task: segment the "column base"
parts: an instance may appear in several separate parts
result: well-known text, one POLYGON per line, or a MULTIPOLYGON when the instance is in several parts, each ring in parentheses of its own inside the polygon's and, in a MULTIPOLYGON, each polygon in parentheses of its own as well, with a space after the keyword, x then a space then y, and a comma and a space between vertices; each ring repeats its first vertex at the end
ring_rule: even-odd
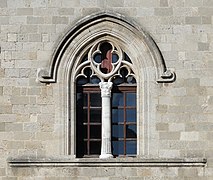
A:
POLYGON ((101 159, 106 159, 113 158, 113 155, 111 154, 103 154, 98 157, 101 159))

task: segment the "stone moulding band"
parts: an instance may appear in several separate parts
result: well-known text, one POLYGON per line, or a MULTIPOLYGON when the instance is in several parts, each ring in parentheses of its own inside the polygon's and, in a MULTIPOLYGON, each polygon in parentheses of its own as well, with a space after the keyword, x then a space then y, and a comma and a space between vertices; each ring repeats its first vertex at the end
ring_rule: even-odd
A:
MULTIPOLYGON (((176 78, 175 73, 167 69, 166 64, 160 50, 155 42, 150 35, 141 28, 135 23, 131 21, 127 18, 117 13, 107 12, 109 11, 103 11, 86 17, 78 22, 71 28, 69 32, 67 32, 56 48, 48 66, 49 67, 42 67, 37 70, 37 80, 43 83, 57 83, 57 76, 59 65, 62 60, 61 60, 71 43, 75 41, 77 37, 80 37, 85 31, 98 24, 105 22, 110 22, 120 26, 121 30, 123 28, 129 32, 129 33, 136 34, 141 41, 141 42, 145 43, 149 50, 155 62, 155 66, 159 69, 157 80, 158 83, 169 83, 174 82, 176 78)), ((100 32, 104 29, 100 28, 100 32)), ((109 35, 108 33, 104 35, 109 35)))
POLYGON ((140 159, 130 158, 124 159, 120 158, 116 159, 103 159, 105 160, 99 159, 93 159, 87 158, 89 159, 72 159, 74 160, 68 159, 14 159, 8 160, 10 167, 24 168, 25 167, 204 167, 208 164, 206 159, 192 158, 194 159, 140 159))

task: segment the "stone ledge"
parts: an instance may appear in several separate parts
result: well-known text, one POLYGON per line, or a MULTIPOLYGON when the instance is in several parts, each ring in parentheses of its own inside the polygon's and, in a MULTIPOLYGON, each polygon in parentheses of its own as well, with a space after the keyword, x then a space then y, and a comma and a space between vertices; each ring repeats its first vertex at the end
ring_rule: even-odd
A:
POLYGON ((59 159, 49 158, 40 158, 42 159, 36 158, 14 158, 8 160, 10 167, 205 167, 207 163, 207 160, 203 158, 199 158, 177 159, 153 159, 131 158, 123 158, 109 159, 105 159, 85 158, 79 159, 77 158, 73 159, 63 158, 59 159))

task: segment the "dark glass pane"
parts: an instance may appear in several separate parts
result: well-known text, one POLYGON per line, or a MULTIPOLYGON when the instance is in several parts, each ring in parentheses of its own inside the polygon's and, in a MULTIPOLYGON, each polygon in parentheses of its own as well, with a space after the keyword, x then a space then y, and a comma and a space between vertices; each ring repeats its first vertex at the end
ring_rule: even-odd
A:
POLYGON ((90 83, 93 84, 99 84, 100 80, 101 81, 98 77, 94 76, 93 75, 90 79, 90 83))
POLYGON ((83 94, 83 106, 86 107, 88 106, 88 94, 84 93, 86 94, 83 94))
POLYGON ((126 109, 126 121, 129 122, 136 122, 136 109, 126 109))
POLYGON ((137 136, 137 132, 136 125, 126 125, 126 138, 136 138, 137 136))
POLYGON ((101 125, 90 125, 90 138, 93 139, 101 139, 101 125))
POLYGON ((137 145, 136 141, 127 141, 126 144, 126 154, 129 155, 136 155, 137 151, 137 145))
POLYGON ((102 55, 98 53, 98 55, 97 53, 94 57, 94 61, 97 63, 101 63, 102 59, 101 56, 102 55))
POLYGON ((112 109, 112 123, 114 123, 123 122, 124 120, 124 110, 122 109, 112 109))
POLYGON ((117 140, 119 138, 123 138, 124 136, 124 126, 122 125, 113 125, 112 128, 112 136, 113 140, 117 140))
POLYGON ((135 78, 132 76, 128 76, 127 79, 127 83, 131 84, 135 84, 136 82, 135 78))
POLYGON ((83 85, 87 83, 88 83, 88 79, 82 76, 81 76, 77 78, 77 84, 79 85, 83 85))
POLYGON ((112 47, 111 44, 110 44, 106 42, 104 43, 102 43, 100 47, 100 49, 102 53, 103 56, 107 54, 105 53, 113 48, 112 47))
POLYGON ((128 74, 128 70, 126 68, 122 68, 120 71, 120 73, 124 79, 128 74))
POLYGON ((95 154, 100 155, 101 151, 101 142, 99 141, 90 141, 90 154, 95 155, 95 154))
POLYGON ((90 96, 90 106, 93 107, 101 107, 101 94, 99 93, 91 93, 90 96))
POLYGON ((91 76, 92 72, 90 68, 89 67, 84 70, 84 74, 89 78, 91 76))
POLYGON ((116 63, 117 62, 119 58, 117 54, 112 54, 112 63, 116 63))
POLYGON ((101 109, 91 109, 90 112, 90 122, 96 122, 101 123, 101 109))
POLYGON ((126 106, 136 106, 136 93, 126 93, 126 106))
POLYGON ((112 106, 114 107, 123 106, 124 104, 124 100, 123 93, 113 93, 112 100, 112 106))
POLYGON ((124 153, 124 142, 122 141, 112 141, 112 151, 113 155, 123 155, 124 153))
POLYGON ((88 111, 89 110, 85 109, 79 113, 81 114, 83 114, 83 122, 87 123, 88 121, 88 111), (84 113, 82 113, 82 112, 83 112, 84 113))
POLYGON ((84 150, 84 155, 88 155, 87 140, 86 142, 85 140, 83 148, 84 150))
POLYGON ((88 137, 88 133, 87 135, 88 129, 87 125, 83 125, 81 131, 82 136, 83 134, 83 138, 85 141, 88 137))
POLYGON ((124 60, 129 62, 132 63, 129 57, 125 52, 124 54, 124 60))
POLYGON ((83 57, 82 62, 82 63, 88 60, 87 54, 83 57))
POLYGON ((114 86, 115 85, 118 85, 124 83, 124 79, 120 77, 116 77, 113 81, 114 86))

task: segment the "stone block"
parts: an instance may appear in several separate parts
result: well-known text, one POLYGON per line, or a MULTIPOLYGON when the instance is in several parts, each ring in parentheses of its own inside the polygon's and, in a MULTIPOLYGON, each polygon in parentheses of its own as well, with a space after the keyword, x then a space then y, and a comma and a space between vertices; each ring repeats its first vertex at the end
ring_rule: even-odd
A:
MULTIPOLYGON (((0 86, 0 96, 4 95, 3 94, 3 86, 0 86)), ((0 75, 0 77, 1 77, 1 76, 0 75)))
POLYGON ((212 22, 211 17, 209 16, 202 16, 201 18, 202 22, 201 20, 202 24, 211 24, 212 22))
POLYGON ((5 124, 6 123, 2 122, 0 124, 0 132, 6 131, 5 130, 5 124))
POLYGON ((137 16, 153 16, 154 14, 154 8, 137 8, 137 16))
POLYGON ((54 25, 39 25, 39 33, 55 33, 56 31, 56 26, 54 25))
POLYGON ((192 26, 190 25, 175 25, 173 28, 174 35, 175 34, 191 34, 192 32, 192 26))
POLYGON ((25 15, 33 15, 33 8, 17 8, 17 14, 18 16, 25 15))
POLYGON ((198 141, 199 139, 199 132, 181 132, 180 135, 180 140, 183 141, 198 141))
POLYGON ((213 1, 211 0, 203 0, 203 5, 208 7, 212 7, 213 5, 213 1))
POLYGON ((6 77, 17 78, 19 77, 19 69, 15 69, 9 68, 10 69, 5 69, 5 75, 6 77))
POLYGON ((169 128, 168 123, 157 123, 156 126, 156 130, 159 131, 168 131, 169 129, 168 130, 168 126, 169 128))
POLYGON ((74 8, 60 8, 58 11, 59 15, 74 15, 74 8))
POLYGON ((170 123, 169 125, 169 129, 168 127, 169 131, 173 132, 177 131, 181 131, 180 132, 185 130, 185 124, 183 123, 170 123))
POLYGON ((12 177, 8 176, 6 177, 2 177, 2 180, 18 180, 18 177, 12 177))
POLYGON ((179 140, 180 138, 180 132, 160 132, 159 134, 160 140, 179 140))
POLYGON ((209 49, 209 43, 205 43, 199 42, 198 45, 198 51, 208 51, 209 49))
POLYGON ((18 132, 14 132, 14 140, 27 140, 25 141, 29 140, 27 141, 34 139, 34 134, 30 132, 20 132, 16 131, 18 132))
POLYGON ((22 104, 28 104, 29 102, 29 97, 25 96, 13 96, 11 99, 11 103, 14 104, 20 105, 20 104, 24 105, 22 104))
POLYGON ((199 100, 197 96, 188 96, 180 98, 180 104, 183 105, 191 105, 198 104, 199 100))
POLYGON ((28 16, 27 19, 27 24, 44 24, 44 18, 40 16, 35 17, 37 16, 35 16, 31 17, 33 16, 28 16))
POLYGON ((38 140, 47 141, 45 140, 50 140, 54 139, 54 136, 52 132, 36 132, 36 134, 35 139, 38 140))
POLYGON ((159 157, 162 158, 176 158, 180 157, 180 154, 179 150, 160 150, 159 153, 159 157))
POLYGON ((6 175, 6 169, 4 168, 0 168, 0 177, 2 177, 6 175))
POLYGON ((202 16, 212 16, 213 14, 213 7, 200 7, 198 10, 199 14, 202 16))
POLYGON ((41 141, 31 141, 26 143, 25 144, 25 148, 28 149, 35 149, 33 150, 38 149, 42 149, 42 145, 43 146, 41 141))
POLYGON ((192 16, 194 17, 186 17, 185 19, 185 23, 188 24, 201 24, 201 17, 200 16, 198 17, 192 16))
POLYGON ((9 24, 17 24, 18 25, 22 24, 26 24, 27 20, 27 17, 25 16, 11 16, 9 20, 9 24))
POLYGON ((209 87, 213 86, 213 77, 202 77, 200 80, 200 85, 203 86, 211 86, 209 87))
POLYGON ((92 177, 91 180, 112 180, 108 177, 92 177))
POLYGON ((21 33, 25 34, 26 33, 37 33, 38 31, 38 26, 36 25, 22 25, 20 29, 21 33))
POLYGON ((154 14, 157 16, 169 16, 173 15, 173 9, 171 8, 155 8, 155 10, 154 14))
POLYGON ((202 7, 203 5, 203 1, 201 0, 195 0, 197 1, 192 0, 189 0, 185 1, 185 7, 202 7))
POLYGON ((18 38, 17 39, 17 34, 8 34, 8 42, 16 42, 18 38))
POLYGON ((5 123, 5 131, 10 131, 14 132, 19 131, 23 131, 23 124, 21 123, 5 123))
POLYGON ((124 0, 120 0, 114 1, 106 0, 106 2, 107 6, 112 7, 123 7, 124 5, 124 0))
POLYGON ((9 23, 9 17, 5 16, 0 16, 0 19, 1 25, 8 25, 9 23))
POLYGON ((160 0, 160 6, 163 7, 168 7, 168 0, 160 0))
POLYGON ((193 177, 193 178, 198 176, 198 170, 195 168, 180 168, 178 171, 179 178, 180 177, 186 177, 184 178, 189 177, 193 177))
POLYGON ((8 114, 12 113, 12 107, 13 106, 9 105, 3 104, 5 105, 0 105, 0 114, 8 114))
POLYGON ((7 145, 8 149, 24 149, 24 142, 22 141, 9 141, 7 145))
POLYGON ((85 7, 96 7, 97 5, 97 0, 80 0, 80 6, 85 7))
POLYGON ((0 0, 0 8, 6 8, 7 6, 7 0, 0 0))
POLYGON ((67 0, 61 0, 62 6, 63 7, 67 7, 65 8, 70 7, 71 8, 75 7, 79 7, 80 5, 80 0, 71 0, 73 1, 67 0))
POLYGON ((200 86, 200 79, 198 78, 187 78, 189 79, 185 79, 184 82, 184 86, 187 87, 191 87, 189 88, 194 87, 196 88, 200 86))
POLYGON ((41 34, 29 34, 29 42, 41 42, 41 34))

